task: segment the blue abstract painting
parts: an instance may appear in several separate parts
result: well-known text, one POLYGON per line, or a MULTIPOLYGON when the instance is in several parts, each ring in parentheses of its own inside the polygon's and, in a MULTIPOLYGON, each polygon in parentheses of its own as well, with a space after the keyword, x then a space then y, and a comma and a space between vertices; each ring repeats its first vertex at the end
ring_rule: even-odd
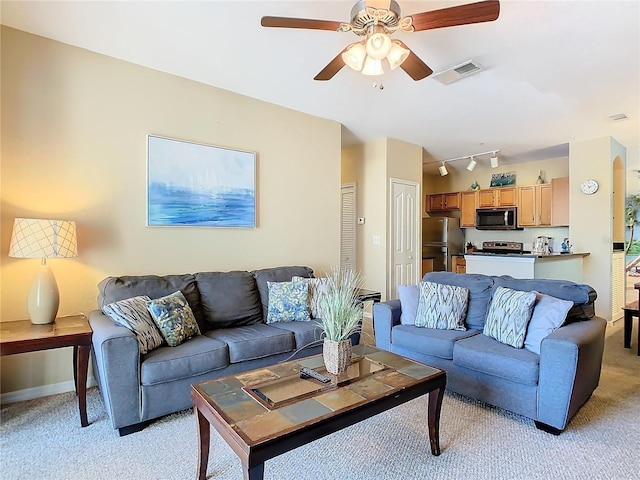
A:
POLYGON ((147 226, 250 227, 256 226, 255 178, 255 153, 228 149, 214 146, 148 135, 147 149, 148 169, 147 203, 147 226))

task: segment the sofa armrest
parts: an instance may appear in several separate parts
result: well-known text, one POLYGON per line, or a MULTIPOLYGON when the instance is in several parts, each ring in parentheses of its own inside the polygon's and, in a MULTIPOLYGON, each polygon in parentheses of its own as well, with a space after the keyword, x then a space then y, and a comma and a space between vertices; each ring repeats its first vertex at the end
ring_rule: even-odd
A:
POLYGON ((560 430, 564 429, 571 418, 589 397, 598 385, 600 376, 604 346, 606 321, 598 316, 588 320, 573 322, 556 330, 542 340, 541 346, 538 403, 538 421, 560 430))
POLYGON ((400 324, 401 305, 399 300, 391 300, 384 302, 374 303, 372 312, 375 341, 377 347, 391 351, 391 335, 393 326, 400 324))
POLYGON ((108 317, 100 311, 96 310, 89 313, 89 322, 93 331, 93 356, 94 374, 98 382, 113 428, 119 428, 141 423, 140 402, 140 356, 138 342, 134 334, 129 329, 117 325, 108 317))

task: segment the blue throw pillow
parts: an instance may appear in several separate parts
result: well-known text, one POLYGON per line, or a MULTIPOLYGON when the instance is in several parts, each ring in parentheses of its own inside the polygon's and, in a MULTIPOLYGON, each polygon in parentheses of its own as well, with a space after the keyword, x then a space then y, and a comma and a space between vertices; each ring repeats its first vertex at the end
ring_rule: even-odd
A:
POLYGON ((415 325, 415 319, 418 307, 419 297, 419 289, 417 285, 398 285, 397 288, 398 295, 401 305, 401 311, 400 322, 404 325, 415 325))
POLYGON ((192 311, 187 302, 182 292, 178 291, 173 294, 158 299, 147 301, 147 308, 165 340, 169 346, 174 347, 195 336, 200 335, 200 331, 192 311))
POLYGON ((525 348, 535 353, 540 354, 541 343, 543 339, 563 324, 569 311, 573 306, 573 302, 536 292, 537 300, 528 326, 524 344, 525 348))
POLYGON ((438 329, 467 331, 464 322, 468 304, 469 291, 467 288, 445 284, 429 282, 419 282, 419 289, 420 293, 415 322, 415 326, 438 329))
POLYGON ((309 310, 308 297, 309 286, 304 282, 267 282, 268 288, 268 311, 266 323, 286 322, 295 321, 308 321, 311 319, 309 310))

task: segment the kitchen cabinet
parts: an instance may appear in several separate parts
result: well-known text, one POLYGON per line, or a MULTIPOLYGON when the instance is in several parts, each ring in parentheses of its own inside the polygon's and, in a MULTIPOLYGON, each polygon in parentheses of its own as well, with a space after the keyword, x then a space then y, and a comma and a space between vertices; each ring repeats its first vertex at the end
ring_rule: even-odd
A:
POLYGON ((423 258, 422 261, 422 278, 427 273, 433 272, 434 260, 433 258, 423 258))
POLYGON ((554 178, 551 180, 552 190, 552 198, 551 221, 551 226, 569 226, 569 177, 562 177, 560 178, 554 178))
POLYGON ((502 188, 495 188, 479 190, 478 193, 478 208, 500 207, 505 206, 515 206, 516 204, 517 196, 516 187, 504 187, 502 188))
POLYGON ((460 225, 462 228, 469 227, 475 227, 475 222, 476 210, 478 207, 478 191, 465 191, 461 193, 461 198, 460 202, 461 206, 461 216, 460 225))
POLYGON ((453 271, 456 273, 466 273, 466 261, 464 256, 460 255, 455 255, 457 256, 453 256, 453 271))
POLYGON ((552 203, 553 193, 551 184, 537 184, 526 186, 518 187, 518 224, 520 227, 551 226, 552 222, 552 203))
POLYGON ((460 209, 460 192, 450 192, 448 193, 431 194, 427 196, 427 211, 438 211, 455 210, 460 209))

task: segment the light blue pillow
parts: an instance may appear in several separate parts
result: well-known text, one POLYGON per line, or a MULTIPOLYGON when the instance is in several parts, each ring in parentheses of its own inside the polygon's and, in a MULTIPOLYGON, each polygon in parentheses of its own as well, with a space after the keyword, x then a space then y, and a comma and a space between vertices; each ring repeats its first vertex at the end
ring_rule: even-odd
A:
POLYGON ((192 311, 182 292, 178 291, 173 294, 158 299, 147 301, 147 308, 165 340, 169 346, 174 347, 195 336, 200 335, 200 331, 192 311))
POLYGON ((430 282, 419 282, 419 289, 420 292, 418 306, 415 321, 416 326, 429 328, 466 331, 464 321, 466 314, 468 302, 469 292, 467 288, 445 284, 430 282))
POLYGON ((523 347, 528 324, 530 320, 536 298, 536 292, 527 292, 515 290, 498 286, 493 295, 489 308, 483 332, 484 334, 497 340, 502 343, 518 348, 523 347))
POLYGON ((147 308, 147 302, 151 299, 147 296, 138 296, 108 304, 103 307, 103 312, 113 320, 113 322, 120 326, 126 327, 134 333, 138 341, 140 354, 144 354, 161 346, 164 344, 164 340, 157 326, 154 322, 147 308))
POLYGON ((309 288, 307 282, 267 282, 268 288, 268 312, 266 322, 267 324, 279 322, 302 321, 307 321, 311 320, 308 301, 308 294, 309 288))
POLYGON ((528 326, 524 344, 525 348, 535 353, 540 354, 541 343, 543 339, 563 324, 569 311, 573 307, 573 302, 564 300, 537 292, 536 293, 536 302, 531 319, 528 326))
POLYGON ((400 322, 404 325, 414 325, 419 301, 419 287, 416 285, 398 285, 397 290, 401 306, 401 311, 400 322))

